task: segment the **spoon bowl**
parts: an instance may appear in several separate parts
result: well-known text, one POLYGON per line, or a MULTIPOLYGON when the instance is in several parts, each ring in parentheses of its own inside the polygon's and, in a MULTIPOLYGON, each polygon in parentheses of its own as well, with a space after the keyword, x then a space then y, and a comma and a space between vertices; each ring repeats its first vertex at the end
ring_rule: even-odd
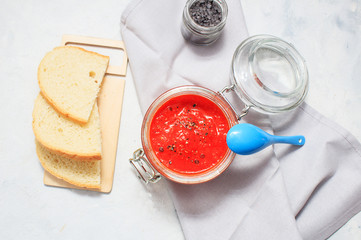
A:
POLYGON ((249 155, 257 152, 273 144, 280 143, 296 145, 302 146, 305 142, 305 137, 301 135, 293 136, 278 136, 272 135, 257 127, 251 124, 246 123, 242 123, 234 126, 228 131, 226 140, 229 148, 234 152, 241 155, 249 155))

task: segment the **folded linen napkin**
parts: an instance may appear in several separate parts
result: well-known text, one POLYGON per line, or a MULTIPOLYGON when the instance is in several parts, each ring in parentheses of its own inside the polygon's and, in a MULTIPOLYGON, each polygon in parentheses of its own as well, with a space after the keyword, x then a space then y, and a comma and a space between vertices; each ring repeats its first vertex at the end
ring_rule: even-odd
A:
MULTIPOLYGON (((285 114, 268 116, 251 111, 243 120, 258 126, 271 133, 282 135, 304 134, 306 138, 306 144, 301 148, 288 145, 276 145, 251 156, 237 156, 229 168, 219 177, 209 182, 190 186, 169 182, 168 186, 186 239, 323 239, 329 236, 361 209, 361 145, 352 135, 304 103, 297 110, 285 114)), ((217 91, 230 84, 229 79, 230 66, 234 50, 248 35, 244 20, 241 4, 239 0, 227 0, 229 11, 225 29, 219 40, 210 46, 197 46, 184 41, 180 29, 185 0, 133 0, 121 16, 122 36, 127 48, 131 68, 141 108, 144 114, 155 98, 172 87, 193 84, 209 88, 217 91)), ((231 99, 234 103, 242 104, 235 99, 231 99)))

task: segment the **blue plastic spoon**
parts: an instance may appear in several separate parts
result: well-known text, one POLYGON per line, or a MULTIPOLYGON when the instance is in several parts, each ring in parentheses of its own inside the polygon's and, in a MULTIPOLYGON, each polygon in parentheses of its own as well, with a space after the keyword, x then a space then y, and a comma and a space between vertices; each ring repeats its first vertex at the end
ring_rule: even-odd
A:
POLYGON ((251 124, 243 123, 235 125, 231 128, 227 134, 227 143, 229 148, 234 152, 241 155, 247 155, 255 153, 273 144, 278 143, 283 143, 297 145, 304 145, 305 141, 305 137, 300 135, 296 136, 278 136, 272 135, 257 127, 251 124))

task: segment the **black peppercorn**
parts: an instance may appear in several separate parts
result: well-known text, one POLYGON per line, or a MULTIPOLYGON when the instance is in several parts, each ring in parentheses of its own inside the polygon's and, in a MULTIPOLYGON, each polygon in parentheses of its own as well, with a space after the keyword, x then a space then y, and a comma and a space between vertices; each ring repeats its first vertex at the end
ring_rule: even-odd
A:
POLYGON ((200 0, 191 5, 191 6, 189 10, 190 14, 190 15, 195 22, 201 26, 206 27, 210 27, 218 25, 221 22, 222 18, 222 12, 220 7, 219 4, 212 0, 200 0))

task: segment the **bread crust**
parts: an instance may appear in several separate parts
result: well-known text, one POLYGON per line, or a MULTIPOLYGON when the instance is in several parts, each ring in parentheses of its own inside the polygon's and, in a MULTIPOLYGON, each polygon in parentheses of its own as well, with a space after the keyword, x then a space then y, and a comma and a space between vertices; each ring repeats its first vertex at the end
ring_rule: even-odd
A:
POLYGON ((102 156, 100 152, 88 154, 85 154, 81 155, 77 153, 68 151, 65 151, 62 149, 57 148, 48 144, 40 138, 38 134, 34 131, 34 120, 33 122, 33 129, 36 140, 40 143, 50 151, 55 154, 59 155, 60 156, 66 157, 70 159, 81 161, 91 161, 98 160, 98 161, 102 159, 102 156))
MULTIPOLYGON (((41 68, 48 55, 52 53, 52 51, 51 51, 47 53, 46 54, 41 61, 38 67, 37 75, 38 83, 41 92, 44 97, 54 108, 65 116, 70 118, 80 123, 85 123, 88 121, 90 114, 87 119, 81 118, 69 113, 52 99, 51 97, 46 94, 46 91, 44 91, 44 87, 41 82, 40 75, 41 68)), ((89 51, 80 47, 72 46, 61 46, 59 47, 55 47, 53 50, 64 48, 69 48, 78 49, 93 55, 101 57, 107 60, 109 64, 110 57, 95 52, 89 51)), ((98 90, 97 95, 99 92, 98 90)))
MULTIPOLYGON (((36 140, 50 151, 61 156, 76 160, 82 161, 86 161, 101 160, 102 156, 101 151, 87 154, 81 154, 74 152, 61 149, 53 145, 49 144, 37 133, 35 125, 35 120, 36 116, 35 115, 35 111, 33 111, 32 115, 33 121, 32 119, 32 126, 33 130, 36 140)), ((43 96, 43 93, 39 93, 39 95, 43 96)))
MULTIPOLYGON (((38 156, 40 162, 43 168, 47 171, 54 176, 67 182, 76 186, 81 187, 97 189, 98 189, 102 186, 99 184, 85 184, 78 182, 75 181, 66 177, 62 176, 51 169, 47 167, 47 166, 44 161, 44 160, 41 156, 40 152, 38 151, 40 150, 38 144, 42 144, 35 140, 36 144, 36 152, 38 156)), ((44 144, 43 147, 45 147, 44 144)))

